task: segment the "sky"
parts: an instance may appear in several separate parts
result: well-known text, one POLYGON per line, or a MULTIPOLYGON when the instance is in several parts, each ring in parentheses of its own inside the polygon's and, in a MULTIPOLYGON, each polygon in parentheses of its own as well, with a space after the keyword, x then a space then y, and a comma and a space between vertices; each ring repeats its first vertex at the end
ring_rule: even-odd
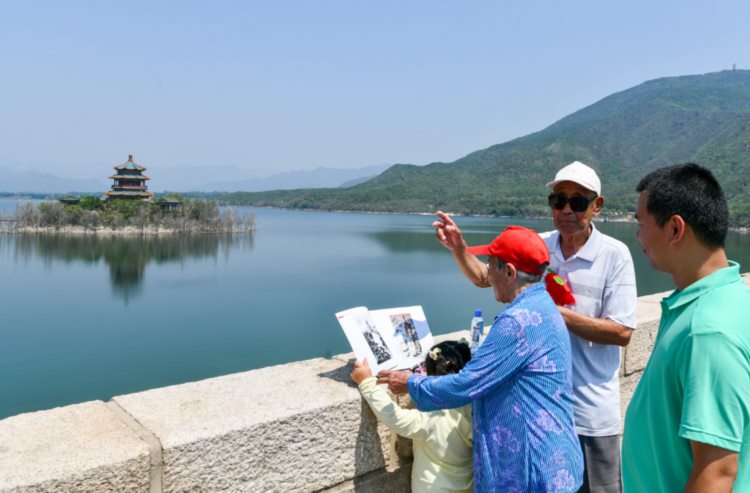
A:
POLYGON ((450 162, 474 151, 540 130, 561 118, 611 94, 655 78, 750 67, 750 1, 705 2, 636 0, 625 2, 579 1, 375 1, 127 1, 0 1, 0 165, 83 178, 100 177, 133 154, 137 162, 150 168, 198 166, 239 168, 254 176, 321 167, 354 168, 378 164, 450 162))

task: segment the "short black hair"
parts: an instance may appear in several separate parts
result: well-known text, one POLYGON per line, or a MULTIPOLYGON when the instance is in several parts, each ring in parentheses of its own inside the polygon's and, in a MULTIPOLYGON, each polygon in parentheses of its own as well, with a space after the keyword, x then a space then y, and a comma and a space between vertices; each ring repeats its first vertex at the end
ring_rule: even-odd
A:
POLYGON ((467 343, 460 341, 445 341, 433 346, 427 356, 425 362, 425 368, 428 375, 433 376, 437 376, 458 373, 471 358, 471 352, 467 343))
POLYGON ((661 228, 673 215, 679 215, 693 230, 700 241, 707 246, 715 249, 723 247, 728 229, 728 207, 723 191, 711 171, 694 163, 686 163, 666 167, 653 171, 640 180, 636 188, 636 192, 648 194, 646 206, 648 212, 655 217, 657 223, 661 228))

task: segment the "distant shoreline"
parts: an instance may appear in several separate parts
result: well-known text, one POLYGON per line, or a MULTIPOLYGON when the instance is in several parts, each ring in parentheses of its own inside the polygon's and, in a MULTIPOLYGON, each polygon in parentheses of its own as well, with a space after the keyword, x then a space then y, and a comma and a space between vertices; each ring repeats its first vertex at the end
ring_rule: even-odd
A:
POLYGON ((200 229, 188 229, 184 230, 171 228, 148 226, 142 228, 131 226, 113 229, 108 227, 88 228, 80 226, 45 227, 9 227, 7 223, 0 226, 0 233, 9 234, 53 234, 74 235, 78 236, 83 235, 106 236, 152 236, 167 235, 190 234, 212 234, 221 235, 246 234, 254 231, 256 227, 242 228, 233 228, 220 230, 200 229))
MULTIPOLYGON (((309 209, 289 208, 274 206, 238 205, 234 205, 234 207, 243 207, 261 209, 273 209, 298 212, 329 213, 346 213, 367 214, 400 215, 434 216, 436 212, 415 212, 375 211, 326 209, 309 209)), ((486 214, 471 214, 443 211, 448 215, 454 217, 473 217, 488 218, 536 220, 551 220, 551 216, 537 216, 533 215, 525 216, 509 216, 486 214)), ((598 216, 594 218, 594 222, 601 223, 637 223, 632 214, 612 214, 614 215, 598 216)), ((750 233, 750 227, 736 227, 730 226, 728 231, 740 233, 750 233)))

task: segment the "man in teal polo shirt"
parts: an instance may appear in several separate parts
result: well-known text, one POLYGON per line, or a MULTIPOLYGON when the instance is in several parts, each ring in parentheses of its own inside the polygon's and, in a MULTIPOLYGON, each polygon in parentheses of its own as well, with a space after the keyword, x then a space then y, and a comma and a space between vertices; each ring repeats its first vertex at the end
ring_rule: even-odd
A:
POLYGON ((724 249, 728 220, 727 205, 721 188, 709 170, 694 164, 685 164, 660 169, 644 177, 635 189, 640 193, 637 208, 638 238, 652 266, 671 275, 677 289, 662 301, 662 315, 654 349, 627 411, 622 451, 624 492, 750 492, 750 291, 740 276, 738 264, 728 261, 724 249))

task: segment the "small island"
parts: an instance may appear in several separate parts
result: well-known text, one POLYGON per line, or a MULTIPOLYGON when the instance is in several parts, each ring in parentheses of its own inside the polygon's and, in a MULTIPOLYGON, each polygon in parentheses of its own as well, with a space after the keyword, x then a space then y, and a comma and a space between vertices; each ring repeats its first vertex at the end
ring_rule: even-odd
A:
POLYGON ((114 167, 116 173, 108 178, 113 180, 112 188, 101 196, 63 197, 56 202, 45 202, 38 204, 22 204, 18 206, 15 218, 4 218, 2 232, 29 233, 131 234, 212 233, 246 233, 255 229, 255 214, 237 214, 233 208, 220 208, 216 201, 186 199, 178 194, 171 193, 155 198, 153 193, 149 192, 146 183, 150 178, 142 174, 147 169, 135 163, 131 154, 126 162, 114 167))

